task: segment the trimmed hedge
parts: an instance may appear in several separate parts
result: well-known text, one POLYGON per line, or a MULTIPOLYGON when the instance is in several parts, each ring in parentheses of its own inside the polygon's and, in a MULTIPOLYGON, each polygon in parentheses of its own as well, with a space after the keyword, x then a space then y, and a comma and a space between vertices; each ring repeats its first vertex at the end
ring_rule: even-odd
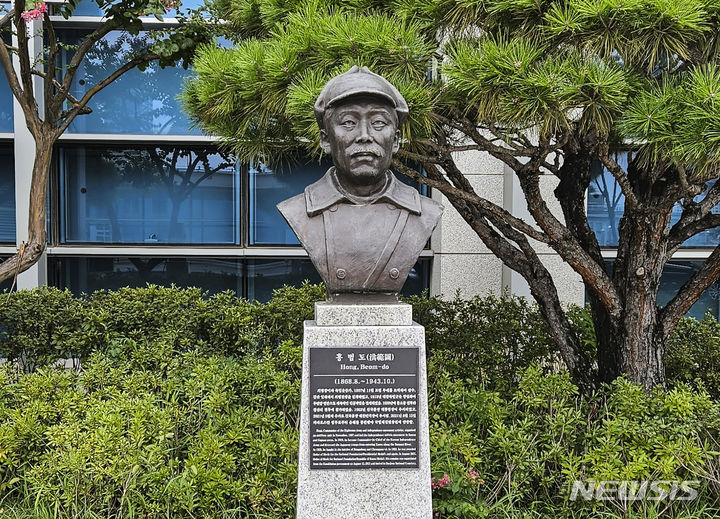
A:
MULTIPOLYGON (((15 361, 0 367, 0 517, 120 518, 131 517, 214 518, 223 517, 283 519, 294 517, 302 320, 312 317, 314 301, 324 297, 321 287, 283 288, 268 305, 249 303, 224 293, 204 300, 200 291, 152 287, 103 292, 79 300, 52 288, 14 294, 0 312, 3 334, 0 345, 15 361), (70 352, 82 361, 76 369, 59 369, 46 366, 70 352)), ((720 406, 707 391, 681 383, 650 395, 621 379, 594 396, 582 396, 553 359, 555 349, 534 307, 519 299, 491 298, 466 302, 413 299, 415 317, 427 326, 434 506, 437 517, 464 519, 487 517, 714 517, 718 503, 720 406), (698 500, 688 502, 570 501, 570 486, 574 480, 697 480, 698 500)), ((718 329, 703 321, 692 335, 684 332, 698 346, 718 329)), ((690 361, 677 361, 672 373, 680 373, 690 361)), ((688 358, 706 357, 708 345, 688 358)), ((693 382, 700 374, 697 370, 684 377, 693 382)), ((681 350, 681 337, 669 350, 681 350)))

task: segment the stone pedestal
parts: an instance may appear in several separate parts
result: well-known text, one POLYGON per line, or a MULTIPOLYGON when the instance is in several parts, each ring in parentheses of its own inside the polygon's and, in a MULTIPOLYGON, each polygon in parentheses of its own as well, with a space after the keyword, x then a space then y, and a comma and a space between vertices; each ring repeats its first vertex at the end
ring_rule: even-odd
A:
MULTIPOLYGON (((411 320, 412 308, 406 304, 338 304, 324 302, 316 304, 316 320, 304 322, 304 339, 297 509, 297 519, 431 519, 432 507, 424 328, 411 320), (311 460, 311 427, 313 399, 333 398, 333 392, 342 393, 343 383, 355 387, 352 398, 414 398, 404 394, 417 381, 417 450, 410 454, 406 446, 398 457, 393 453, 394 445, 410 445, 399 431, 397 444, 386 440, 393 433, 370 431, 365 447, 343 449, 342 437, 357 437, 359 425, 348 425, 348 429, 333 431, 330 447, 323 450, 331 454, 318 453, 323 431, 318 412, 314 424, 314 454, 311 460), (417 359, 417 375, 399 372, 392 366, 407 372, 408 359, 417 359), (377 362, 357 363, 361 351, 367 351, 362 358, 381 359, 377 362), (374 464, 404 466, 400 468, 373 468, 374 464), (379 369, 378 375, 365 375, 368 369, 379 369), (324 374, 343 369, 342 375, 324 374), (397 395, 379 397, 370 395, 393 393, 397 395), (378 440, 371 440, 379 434, 386 436, 378 440), (359 451, 357 458, 347 452, 359 451), (324 464, 333 468, 316 468, 324 464), (311 398, 311 382, 315 396, 311 398), (345 450, 345 455, 333 454, 345 450), (315 364, 310 366, 311 354, 315 364)), ((371 414, 380 418, 410 417, 409 408, 386 407, 390 414, 371 414)), ((350 402, 345 408, 338 407, 339 414, 323 416, 366 417, 370 414, 352 414, 359 409, 350 402)), ((401 429, 403 425, 374 425, 381 428, 396 427, 401 429)), ((393 424, 398 420, 380 421, 393 424)), ((327 406, 319 412, 328 412, 327 406)))

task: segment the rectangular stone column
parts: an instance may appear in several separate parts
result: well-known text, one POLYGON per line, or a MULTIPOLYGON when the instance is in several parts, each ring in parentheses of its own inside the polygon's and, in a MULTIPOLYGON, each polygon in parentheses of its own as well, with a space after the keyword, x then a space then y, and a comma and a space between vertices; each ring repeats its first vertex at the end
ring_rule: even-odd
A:
POLYGON ((424 327, 412 322, 412 307, 406 304, 336 304, 324 302, 316 304, 315 321, 306 321, 304 327, 303 363, 297 510, 297 519, 431 519, 432 507, 424 327))

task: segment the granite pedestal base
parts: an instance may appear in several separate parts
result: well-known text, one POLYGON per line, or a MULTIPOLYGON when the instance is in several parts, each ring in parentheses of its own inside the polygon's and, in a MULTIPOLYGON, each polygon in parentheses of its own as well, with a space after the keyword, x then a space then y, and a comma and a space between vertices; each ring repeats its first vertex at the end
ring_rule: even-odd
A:
POLYGON ((432 507, 426 373, 424 328, 411 320, 411 305, 397 303, 391 304, 336 304, 324 302, 316 304, 316 320, 304 323, 304 340, 297 508, 297 519, 432 519, 432 507), (316 351, 313 358, 334 358, 338 353, 359 351, 361 347, 373 352, 392 351, 397 348, 409 348, 402 353, 416 355, 418 360, 417 383, 417 468, 366 468, 350 467, 325 469, 311 467, 310 439, 311 425, 311 352, 316 351), (332 355, 323 354, 317 349, 333 349, 332 355))

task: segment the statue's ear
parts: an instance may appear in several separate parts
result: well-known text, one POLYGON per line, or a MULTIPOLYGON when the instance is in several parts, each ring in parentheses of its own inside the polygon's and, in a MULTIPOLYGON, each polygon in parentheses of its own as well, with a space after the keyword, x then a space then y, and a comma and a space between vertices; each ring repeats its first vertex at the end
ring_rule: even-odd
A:
POLYGON ((321 148, 323 152, 324 153, 328 155, 331 154, 331 147, 329 139, 326 131, 321 129, 320 132, 321 137, 320 142, 321 148))
POLYGON ((396 129, 394 137, 392 152, 394 154, 398 152, 400 144, 400 130, 396 129))

